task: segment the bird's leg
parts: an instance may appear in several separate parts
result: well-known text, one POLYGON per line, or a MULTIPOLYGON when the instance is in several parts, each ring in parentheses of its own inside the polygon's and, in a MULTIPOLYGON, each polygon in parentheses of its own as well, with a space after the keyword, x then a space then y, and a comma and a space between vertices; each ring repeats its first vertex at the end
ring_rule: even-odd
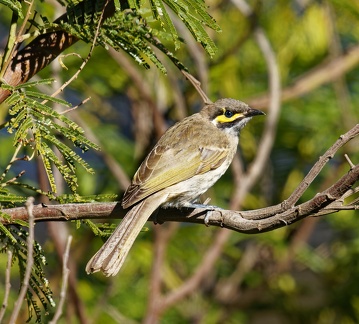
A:
POLYGON ((214 210, 208 210, 206 213, 205 217, 204 218, 204 222, 205 226, 209 227, 210 216, 211 218, 213 211, 214 210))
POLYGON ((213 211, 218 210, 223 210, 223 209, 217 206, 212 205, 208 205, 208 203, 210 200, 210 198, 207 198, 203 204, 193 203, 189 202, 182 206, 184 207, 194 209, 199 208, 203 208, 207 209, 206 214, 204 218, 204 224, 208 227, 211 216, 213 212, 213 211))

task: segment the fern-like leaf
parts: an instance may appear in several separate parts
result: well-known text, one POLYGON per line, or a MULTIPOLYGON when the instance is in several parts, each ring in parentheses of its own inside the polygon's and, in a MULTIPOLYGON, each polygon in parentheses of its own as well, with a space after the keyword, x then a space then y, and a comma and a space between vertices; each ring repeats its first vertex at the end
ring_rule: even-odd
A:
POLYGON ((169 7, 173 10, 184 23, 196 40, 201 43, 201 44, 210 56, 213 57, 217 51, 217 47, 208 35, 204 28, 204 24, 215 30, 219 32, 221 29, 216 23, 214 19, 207 13, 204 6, 199 4, 202 2, 201 0, 195 1, 177 0, 179 1, 164 0, 169 7))
MULTIPOLYGON (((216 53, 216 46, 205 31, 204 26, 220 31, 219 27, 213 18, 208 14, 207 9, 203 0, 151 0, 147 3, 135 0, 128 1, 131 10, 117 10, 113 16, 109 17, 102 22, 99 35, 97 33, 97 43, 106 48, 110 46, 117 50, 123 50, 127 53, 139 64, 149 69, 145 56, 157 66, 161 71, 165 73, 165 69, 153 50, 148 44, 151 44, 159 49, 172 60, 172 61, 179 69, 183 69, 183 66, 169 49, 164 46, 158 36, 165 39, 171 39, 175 45, 176 50, 180 44, 180 39, 174 25, 168 12, 168 7, 182 20, 198 42, 200 42, 211 57, 216 53), (152 12, 153 22, 160 24, 162 31, 152 29, 148 21, 140 15, 149 11, 152 12)), ((95 37, 101 6, 90 0, 85 0, 81 2, 71 2, 67 9, 67 21, 59 23, 66 31, 86 42, 92 42, 95 37)))
POLYGON ((178 49, 180 45, 178 38, 178 34, 176 29, 168 13, 167 12, 163 2, 160 0, 149 0, 151 7, 152 12, 155 19, 161 22, 161 25, 164 30, 169 32, 173 40, 175 45, 175 49, 178 49))
MULTIPOLYGON (((44 322, 42 310, 44 309, 46 314, 49 312, 49 307, 56 307, 52 297, 52 292, 49 286, 48 281, 45 275, 43 268, 46 263, 46 259, 43 253, 41 246, 36 242, 34 242, 34 263, 29 282, 29 287, 26 294, 27 306, 28 304, 29 321, 35 312, 36 322, 40 323, 44 322), (37 305, 38 301, 34 298, 36 295, 42 306, 42 308, 37 305)), ((23 228, 14 225, 8 226, 0 225, 0 240, 1 244, 0 248, 0 252, 5 252, 10 248, 13 252, 13 259, 18 261, 18 264, 21 283, 23 279, 25 272, 27 260, 27 241, 28 232, 23 228)), ((9 217, 0 211, 0 217, 4 218, 9 217)))
MULTIPOLYGON (((10 106, 9 113, 12 117, 6 125, 9 133, 15 133, 13 144, 16 148, 20 145, 27 146, 34 150, 41 156, 43 163, 50 185, 52 193, 57 191, 52 169, 53 164, 59 170, 72 192, 76 192, 77 188, 76 164, 82 167, 88 172, 93 173, 93 169, 88 164, 85 160, 64 142, 58 137, 65 138, 73 143, 74 147, 79 147, 82 151, 86 151, 91 148, 96 149, 100 149, 97 145, 88 140, 84 135, 83 129, 64 115, 57 112, 44 103, 48 102, 60 104, 66 107, 71 105, 67 102, 29 89, 37 85, 42 82, 30 82, 23 85, 23 89, 19 87, 12 87, 5 85, 6 89, 11 91, 11 95, 5 100, 10 106), (51 146, 56 146, 63 157, 63 160, 55 154, 51 146)), ((48 79, 43 82, 47 84, 52 80, 48 79)))

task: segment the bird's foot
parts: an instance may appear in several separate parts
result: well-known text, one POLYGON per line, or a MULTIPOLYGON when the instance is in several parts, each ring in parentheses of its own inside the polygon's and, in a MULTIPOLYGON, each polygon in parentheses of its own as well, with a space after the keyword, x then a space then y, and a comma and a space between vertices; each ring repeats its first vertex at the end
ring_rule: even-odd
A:
POLYGON ((213 213, 213 211, 219 211, 224 210, 221 208, 213 205, 209 205, 206 203, 210 200, 207 201, 207 199, 204 204, 191 203, 186 205, 185 207, 188 208, 192 208, 194 209, 199 208, 203 208, 207 209, 206 214, 204 218, 204 223, 207 227, 210 226, 210 219, 213 213))

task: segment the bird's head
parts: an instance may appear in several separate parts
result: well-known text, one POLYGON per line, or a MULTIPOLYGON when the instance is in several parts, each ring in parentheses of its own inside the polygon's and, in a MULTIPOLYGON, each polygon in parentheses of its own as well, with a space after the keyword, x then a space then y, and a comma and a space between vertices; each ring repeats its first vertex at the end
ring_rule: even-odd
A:
POLYGON ((246 124, 253 116, 261 115, 265 115, 265 113, 259 110, 251 108, 246 104, 238 100, 226 98, 224 99, 220 99, 212 104, 207 105, 201 110, 200 114, 211 122, 218 128, 229 133, 233 134, 237 134, 246 124))

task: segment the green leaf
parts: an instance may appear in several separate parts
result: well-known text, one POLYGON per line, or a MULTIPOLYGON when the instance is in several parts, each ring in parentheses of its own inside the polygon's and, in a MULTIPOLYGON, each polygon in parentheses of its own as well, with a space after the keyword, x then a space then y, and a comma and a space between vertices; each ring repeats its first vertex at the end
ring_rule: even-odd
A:
MULTIPOLYGON (((183 64, 179 62, 172 52, 162 44, 161 40, 156 36, 160 36, 165 39, 171 38, 175 45, 175 49, 179 48, 180 42, 177 31, 167 10, 165 4, 182 20, 198 42, 200 42, 210 56, 214 56, 217 49, 214 43, 210 38, 204 28, 205 25, 217 31, 221 30, 213 18, 208 13, 204 1, 197 1, 179 0, 175 1, 165 0, 150 0, 149 3, 154 21, 160 23, 163 32, 151 28, 148 23, 139 13, 146 12, 145 4, 133 0, 128 3, 132 10, 120 11, 116 11, 114 15, 104 20, 101 26, 97 39, 97 43, 106 48, 110 46, 117 50, 123 50, 128 54, 139 64, 146 68, 150 68, 144 56, 151 60, 164 74, 166 71, 164 67, 149 44, 150 43, 159 49, 172 60, 173 63, 180 69, 184 69, 183 64)), ((68 17, 68 22, 62 22, 61 25, 65 30, 86 42, 93 42, 96 33, 98 13, 98 7, 94 8, 86 5, 88 1, 84 1, 84 6, 80 8, 80 4, 68 7, 67 13, 68 17)))
POLYGON ((23 89, 30 88, 34 87, 38 85, 47 85, 51 84, 56 81, 55 80, 54 78, 44 78, 46 79, 42 79, 34 81, 29 81, 25 83, 19 85, 15 87, 14 86, 14 90, 18 90, 23 89))
MULTIPOLYGON (((44 309, 46 313, 49 311, 49 306, 55 307, 55 304, 52 298, 52 292, 49 286, 43 267, 46 263, 46 259, 43 253, 43 250, 37 242, 34 242, 34 265, 33 265, 29 282, 29 287, 27 291, 26 296, 29 314, 29 318, 30 320, 34 311, 37 322, 45 322, 42 318, 44 309), (43 310, 38 307, 37 300, 33 299, 35 293, 41 303, 43 310)), ((6 226, 6 230, 4 233, 3 229, 4 225, 0 222, 0 240, 3 245, 0 250, 4 251, 11 249, 13 252, 13 260, 17 258, 20 276, 20 282, 23 282, 27 261, 27 242, 28 232, 22 228, 17 226, 6 226), (9 234, 13 238, 11 240, 9 234)), ((5 214, 0 211, 0 215, 5 214)))
POLYGON ((204 11, 202 6, 195 5, 191 2, 185 1, 180 1, 176 2, 167 0, 166 2, 169 7, 173 10, 184 23, 196 40, 201 43, 204 48, 211 57, 215 55, 217 51, 217 47, 208 35, 204 29, 203 24, 206 24, 217 31, 221 31, 219 27, 215 22, 213 18, 211 17, 204 11), (194 14, 195 13, 199 13, 199 18, 194 14))
MULTIPOLYGON (((6 246, 6 239, 8 239, 10 240, 12 244, 16 244, 17 242, 16 238, 12 235, 12 234, 2 222, 0 222, 0 235, 1 241, 0 239, 1 244, 5 244, 6 246)), ((3 219, 4 217, 4 213, 0 211, 0 215, 3 219)))
POLYGON ((160 0, 150 0, 151 9, 155 19, 161 21, 161 23, 162 27, 165 31, 167 27, 175 45, 175 49, 177 49, 181 46, 178 40, 178 34, 176 29, 173 24, 172 20, 170 18, 162 1, 160 0))
MULTIPOLYGON (((7 129, 10 134, 15 132, 14 139, 14 146, 22 145, 27 146, 36 151, 41 156, 52 191, 56 193, 56 186, 52 171, 52 165, 55 165, 62 175, 72 192, 76 192, 77 188, 76 163, 90 173, 94 172, 85 160, 74 151, 74 148, 63 142, 58 139, 59 135, 71 141, 74 147, 80 147, 84 152, 91 148, 99 150, 99 146, 87 139, 82 128, 63 114, 59 113, 43 102, 46 101, 53 102, 67 107, 72 106, 64 100, 55 98, 39 92, 28 90, 33 86, 37 85, 42 82, 32 82, 24 85, 23 89, 17 89, 10 87, 12 92, 6 103, 11 105, 8 113, 13 116, 6 124, 7 129), (54 154, 51 144, 56 146, 64 158, 64 160, 62 160, 54 154)), ((48 78, 44 83, 52 82, 48 78)))
MULTIPOLYGON (((66 164, 63 163, 59 158, 46 143, 42 142, 42 146, 45 150, 46 154, 47 163, 50 167, 50 169, 46 172, 51 172, 52 174, 51 164, 50 162, 54 163, 54 164, 59 171, 62 175, 69 188, 70 188, 72 192, 76 192, 77 188, 77 177, 75 173, 75 169, 73 165, 70 163, 73 161, 66 160, 66 164)), ((50 185, 52 180, 53 182, 52 191, 56 192, 56 187, 55 182, 53 178, 53 176, 51 176, 51 181, 49 177, 50 185)))
MULTIPOLYGON (((15 134, 13 143, 16 148, 17 144, 22 143, 26 144, 26 140, 28 135, 28 131, 32 128, 33 124, 33 120, 30 118, 26 118, 20 119, 21 115, 20 113, 17 117, 13 127, 18 129, 17 130, 15 134), (15 126, 17 121, 18 119, 18 126, 15 126)), ((23 114, 23 115, 27 115, 25 114, 27 113, 23 114)))
MULTIPOLYGON (((201 22, 217 32, 221 32, 222 31, 220 27, 212 16, 208 14, 207 9, 205 2, 205 1, 201 0, 193 1, 186 0, 182 0, 184 4, 188 7, 188 12, 191 13, 195 12, 199 17, 201 22)), ((168 0, 166 0, 167 3, 168 0)))
POLYGON ((64 136, 74 143, 74 145, 80 148, 84 151, 86 151, 90 148, 97 149, 95 150, 100 150, 100 147, 94 143, 88 140, 85 136, 78 132, 78 130, 70 129, 67 128, 55 123, 51 123, 51 124, 47 126, 59 132, 58 133, 64 136))
MULTIPOLYGON (((20 101, 21 101, 21 99, 20 92, 16 91, 14 91, 13 90, 13 87, 11 87, 8 89, 4 86, 6 85, 2 85, 2 89, 3 88, 9 90, 13 91, 13 92, 12 93, 4 102, 9 105, 13 105, 20 101)), ((11 113, 11 108, 10 111, 11 113)))
POLYGON ((132 9, 139 9, 141 5, 140 2, 140 0, 128 0, 129 7, 132 9))
POLYGON ((22 19, 24 18, 22 11, 21 1, 11 0, 0 0, 0 4, 4 5, 10 9, 14 12, 22 19))
MULTIPOLYGON (((21 203, 25 202, 27 198, 23 196, 19 196, 14 194, 10 194, 10 193, 8 194, 0 194, 0 202, 2 203, 7 202, 5 203, 10 203, 12 204, 21 202, 19 203, 21 203)), ((1 218, 3 216, 0 210, 0 214, 1 218)))
POLYGON ((71 104, 64 100, 54 97, 48 95, 40 92, 36 92, 30 91, 28 90, 26 93, 28 97, 33 97, 37 99, 41 99, 56 103, 62 105, 66 107, 70 107, 71 105, 71 104))
POLYGON ((82 158, 66 145, 57 139, 54 135, 47 133, 46 132, 46 128, 45 128, 41 126, 38 128, 41 130, 43 134, 43 138, 47 140, 52 144, 56 146, 65 159, 68 163, 68 164, 73 165, 75 161, 76 162, 86 169, 87 172, 91 173, 95 172, 93 170, 82 158))
POLYGON ((47 145, 42 142, 42 137, 38 132, 34 132, 35 146, 36 149, 41 157, 45 171, 47 175, 51 190, 56 193, 56 186, 55 181, 51 167, 51 164, 49 156, 50 154, 51 156, 53 152, 49 149, 47 145))

